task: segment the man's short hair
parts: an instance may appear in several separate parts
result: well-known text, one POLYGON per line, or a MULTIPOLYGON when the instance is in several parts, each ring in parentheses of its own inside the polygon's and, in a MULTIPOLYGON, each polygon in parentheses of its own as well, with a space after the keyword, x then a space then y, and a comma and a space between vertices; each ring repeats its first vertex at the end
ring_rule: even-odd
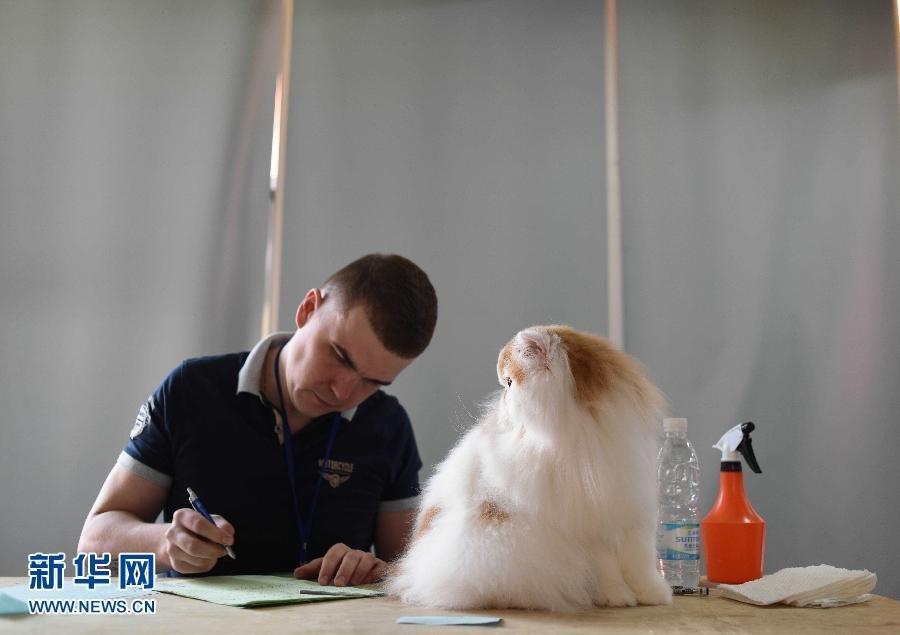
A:
POLYGON ((354 261, 333 274, 323 285, 323 291, 327 298, 335 297, 341 310, 348 311, 360 304, 364 306, 366 315, 375 334, 387 350, 401 357, 414 358, 421 354, 429 344, 433 334, 437 318, 437 299, 435 291, 428 277, 423 270, 410 260, 396 254, 369 254, 354 261))

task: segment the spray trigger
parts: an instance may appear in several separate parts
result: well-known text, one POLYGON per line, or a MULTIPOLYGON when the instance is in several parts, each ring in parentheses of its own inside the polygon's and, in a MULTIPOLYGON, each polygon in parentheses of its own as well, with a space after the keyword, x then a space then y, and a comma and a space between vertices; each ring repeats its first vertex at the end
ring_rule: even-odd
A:
POLYGON ((737 448, 744 458, 751 469, 756 473, 761 473, 761 469, 755 456, 752 446, 752 441, 749 434, 755 430, 755 424, 752 422, 746 422, 740 425, 743 438, 737 448))
POLYGON ((762 473, 753 450, 750 435, 755 429, 755 424, 752 422, 746 422, 733 427, 713 446, 722 452, 722 462, 729 462, 739 461, 738 452, 743 457, 750 468, 757 473, 762 473))

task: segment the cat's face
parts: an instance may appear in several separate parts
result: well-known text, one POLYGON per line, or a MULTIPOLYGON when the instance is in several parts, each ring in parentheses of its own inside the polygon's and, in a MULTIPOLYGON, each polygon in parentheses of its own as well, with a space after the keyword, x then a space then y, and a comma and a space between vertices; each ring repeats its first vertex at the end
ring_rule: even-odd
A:
POLYGON ((499 381, 503 389, 500 407, 521 424, 536 418, 543 418, 546 413, 558 410, 571 393, 567 386, 571 383, 566 356, 559 336, 553 333, 546 327, 531 327, 520 332, 506 344, 499 356, 497 369, 499 381))
POLYGON ((559 337, 553 334, 545 327, 532 327, 521 331, 504 346, 499 356, 497 370, 499 382, 504 389, 519 391, 527 390, 536 381, 549 381, 552 376, 552 366, 559 356, 559 337))
POLYGON ((623 356, 601 338, 577 331, 567 326, 552 325, 530 327, 521 331, 506 344, 499 355, 497 369, 498 379, 504 391, 502 399, 505 407, 518 412, 560 407, 566 399, 588 410, 609 387, 618 372, 629 373, 623 365, 623 356))

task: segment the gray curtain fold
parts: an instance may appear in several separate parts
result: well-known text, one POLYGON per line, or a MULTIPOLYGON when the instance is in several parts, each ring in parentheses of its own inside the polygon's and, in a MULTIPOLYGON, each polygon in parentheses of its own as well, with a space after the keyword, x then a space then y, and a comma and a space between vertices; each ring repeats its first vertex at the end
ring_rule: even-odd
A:
POLYGON ((701 462, 701 509, 709 510, 717 493, 719 453, 710 446, 731 426, 750 419, 758 425, 754 445, 764 474, 744 473, 751 502, 767 522, 766 570, 823 563, 878 572, 877 592, 900 598, 899 555, 893 545, 900 520, 900 468, 894 456, 900 358, 900 269, 895 251, 900 237, 897 82, 890 2, 833 2, 808 3, 746 2, 622 3, 620 16, 622 188, 625 244, 626 346, 647 364, 680 416, 685 416, 701 462))
POLYGON ((24 575, 29 551, 74 551, 84 517, 125 441, 139 406, 163 377, 185 357, 248 347, 258 335, 268 202, 267 183, 277 39, 278 5, 273 2, 108 2, 81 0, 77 2, 0 1, 0 266, 3 293, 0 305, 0 400, 4 405, 0 431, 0 575, 24 575))
POLYGON ((390 389, 410 411, 426 467, 439 461, 478 410, 476 402, 499 387, 495 367, 500 347, 520 329, 536 323, 565 322, 596 333, 606 331, 606 222, 604 210, 603 51, 601 3, 506 0, 479 3, 431 1, 373 3, 359 0, 297 3, 286 168, 285 258, 283 271, 282 324, 288 326, 304 292, 356 256, 373 251, 397 251, 418 262, 432 278, 440 303, 438 325, 431 347, 390 389))

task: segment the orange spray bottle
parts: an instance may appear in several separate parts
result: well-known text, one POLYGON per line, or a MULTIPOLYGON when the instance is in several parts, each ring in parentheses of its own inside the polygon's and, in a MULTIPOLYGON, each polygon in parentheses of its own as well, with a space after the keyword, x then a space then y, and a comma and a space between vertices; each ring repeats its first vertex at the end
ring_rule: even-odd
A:
POLYGON ((701 538, 707 569, 707 577, 710 582, 737 584, 760 578, 763 574, 765 522, 753 508, 746 496, 743 483, 741 455, 754 472, 762 473, 753 451, 750 435, 756 427, 751 421, 731 428, 714 447, 723 452, 720 467, 720 489, 718 498, 712 508, 700 524, 701 538))

